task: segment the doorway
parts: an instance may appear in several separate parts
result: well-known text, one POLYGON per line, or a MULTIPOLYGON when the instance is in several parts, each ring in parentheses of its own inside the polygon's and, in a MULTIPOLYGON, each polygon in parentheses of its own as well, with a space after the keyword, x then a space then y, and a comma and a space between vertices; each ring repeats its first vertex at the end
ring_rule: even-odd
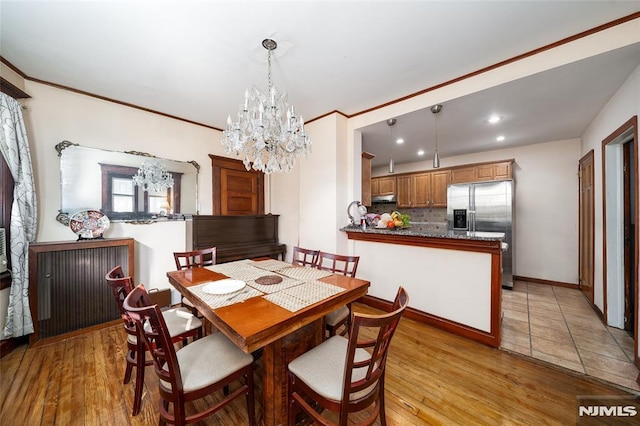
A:
POLYGON ((589 302, 594 306, 594 291, 593 287, 594 271, 594 211, 595 207, 594 196, 594 151, 590 150, 579 162, 579 272, 579 286, 589 302))
POLYGON ((638 238, 635 225, 637 221, 638 171, 636 158, 638 154, 637 117, 633 117, 602 141, 603 199, 603 312, 607 325, 625 330, 634 336, 636 365, 639 365, 638 352, 638 281, 637 277, 638 263, 638 238))

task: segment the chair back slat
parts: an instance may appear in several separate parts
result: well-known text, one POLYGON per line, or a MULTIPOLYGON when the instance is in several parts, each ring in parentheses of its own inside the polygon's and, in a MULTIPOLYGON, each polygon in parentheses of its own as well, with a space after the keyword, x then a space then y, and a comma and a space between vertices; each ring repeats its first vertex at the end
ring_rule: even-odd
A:
POLYGON ((319 269, 342 274, 349 277, 355 277, 359 260, 359 256, 352 256, 335 254, 321 251, 318 256, 316 267, 319 269))
POLYGON ((212 247, 210 248, 181 252, 174 252, 174 258, 177 270, 188 269, 198 267, 216 265, 216 247, 212 247))
POLYGON ((298 247, 299 246, 294 246, 292 260, 292 264, 296 265, 312 267, 316 265, 320 251, 298 247))

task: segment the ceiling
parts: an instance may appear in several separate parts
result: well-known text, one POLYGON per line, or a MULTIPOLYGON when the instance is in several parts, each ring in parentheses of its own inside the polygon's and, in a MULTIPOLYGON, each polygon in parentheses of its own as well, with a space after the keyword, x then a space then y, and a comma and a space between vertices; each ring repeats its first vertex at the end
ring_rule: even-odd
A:
MULTIPOLYGON (((290 101, 307 121, 336 110, 349 116, 459 77, 639 11, 640 1, 253 1, 18 1, 1 0, 0 5, 0 55, 30 78, 64 86, 221 129, 228 115, 236 112, 246 88, 254 85, 266 87, 266 51, 260 43, 265 37, 278 41, 273 64, 274 85, 288 92, 290 101)), ((438 117, 438 149, 442 157, 509 146, 579 137, 596 114, 640 62, 640 43, 447 102, 438 117), (505 119, 493 128, 483 122, 491 112, 501 114, 505 119), (499 146, 495 141, 498 132, 507 138, 499 146)), ((429 109, 398 117, 392 135, 406 140, 402 147, 390 143, 390 128, 383 122, 362 129, 364 148, 376 155, 373 166, 386 163, 392 155, 396 163, 415 161, 418 148, 426 149, 425 159, 431 158, 435 144, 435 118, 429 109)))

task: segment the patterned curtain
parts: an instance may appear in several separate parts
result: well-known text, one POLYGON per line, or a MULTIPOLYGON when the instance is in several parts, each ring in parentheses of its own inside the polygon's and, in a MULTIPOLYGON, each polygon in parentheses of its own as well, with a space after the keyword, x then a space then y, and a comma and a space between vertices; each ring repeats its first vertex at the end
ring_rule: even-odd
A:
POLYGON ((14 190, 14 200, 12 205, 10 229, 11 238, 8 249, 11 257, 11 270, 12 282, 10 293, 6 325, 2 331, 1 340, 33 333, 34 329, 28 298, 28 251, 29 243, 35 241, 37 222, 37 208, 36 197, 30 152, 20 104, 14 99, 0 92, 0 117, 2 124, 2 130, 0 134, 0 150, 10 170, 15 183, 14 190))

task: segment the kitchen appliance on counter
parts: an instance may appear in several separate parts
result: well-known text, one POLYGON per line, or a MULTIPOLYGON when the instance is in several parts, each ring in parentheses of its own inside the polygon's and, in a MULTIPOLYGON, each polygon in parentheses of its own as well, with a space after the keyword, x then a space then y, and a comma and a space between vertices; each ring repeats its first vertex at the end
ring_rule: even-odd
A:
POLYGON ((473 183, 465 184, 449 184, 447 190, 447 226, 449 231, 470 232, 495 232, 504 233, 502 263, 502 288, 513 289, 514 246, 513 242, 514 220, 514 185, 512 180, 498 181, 473 183))

